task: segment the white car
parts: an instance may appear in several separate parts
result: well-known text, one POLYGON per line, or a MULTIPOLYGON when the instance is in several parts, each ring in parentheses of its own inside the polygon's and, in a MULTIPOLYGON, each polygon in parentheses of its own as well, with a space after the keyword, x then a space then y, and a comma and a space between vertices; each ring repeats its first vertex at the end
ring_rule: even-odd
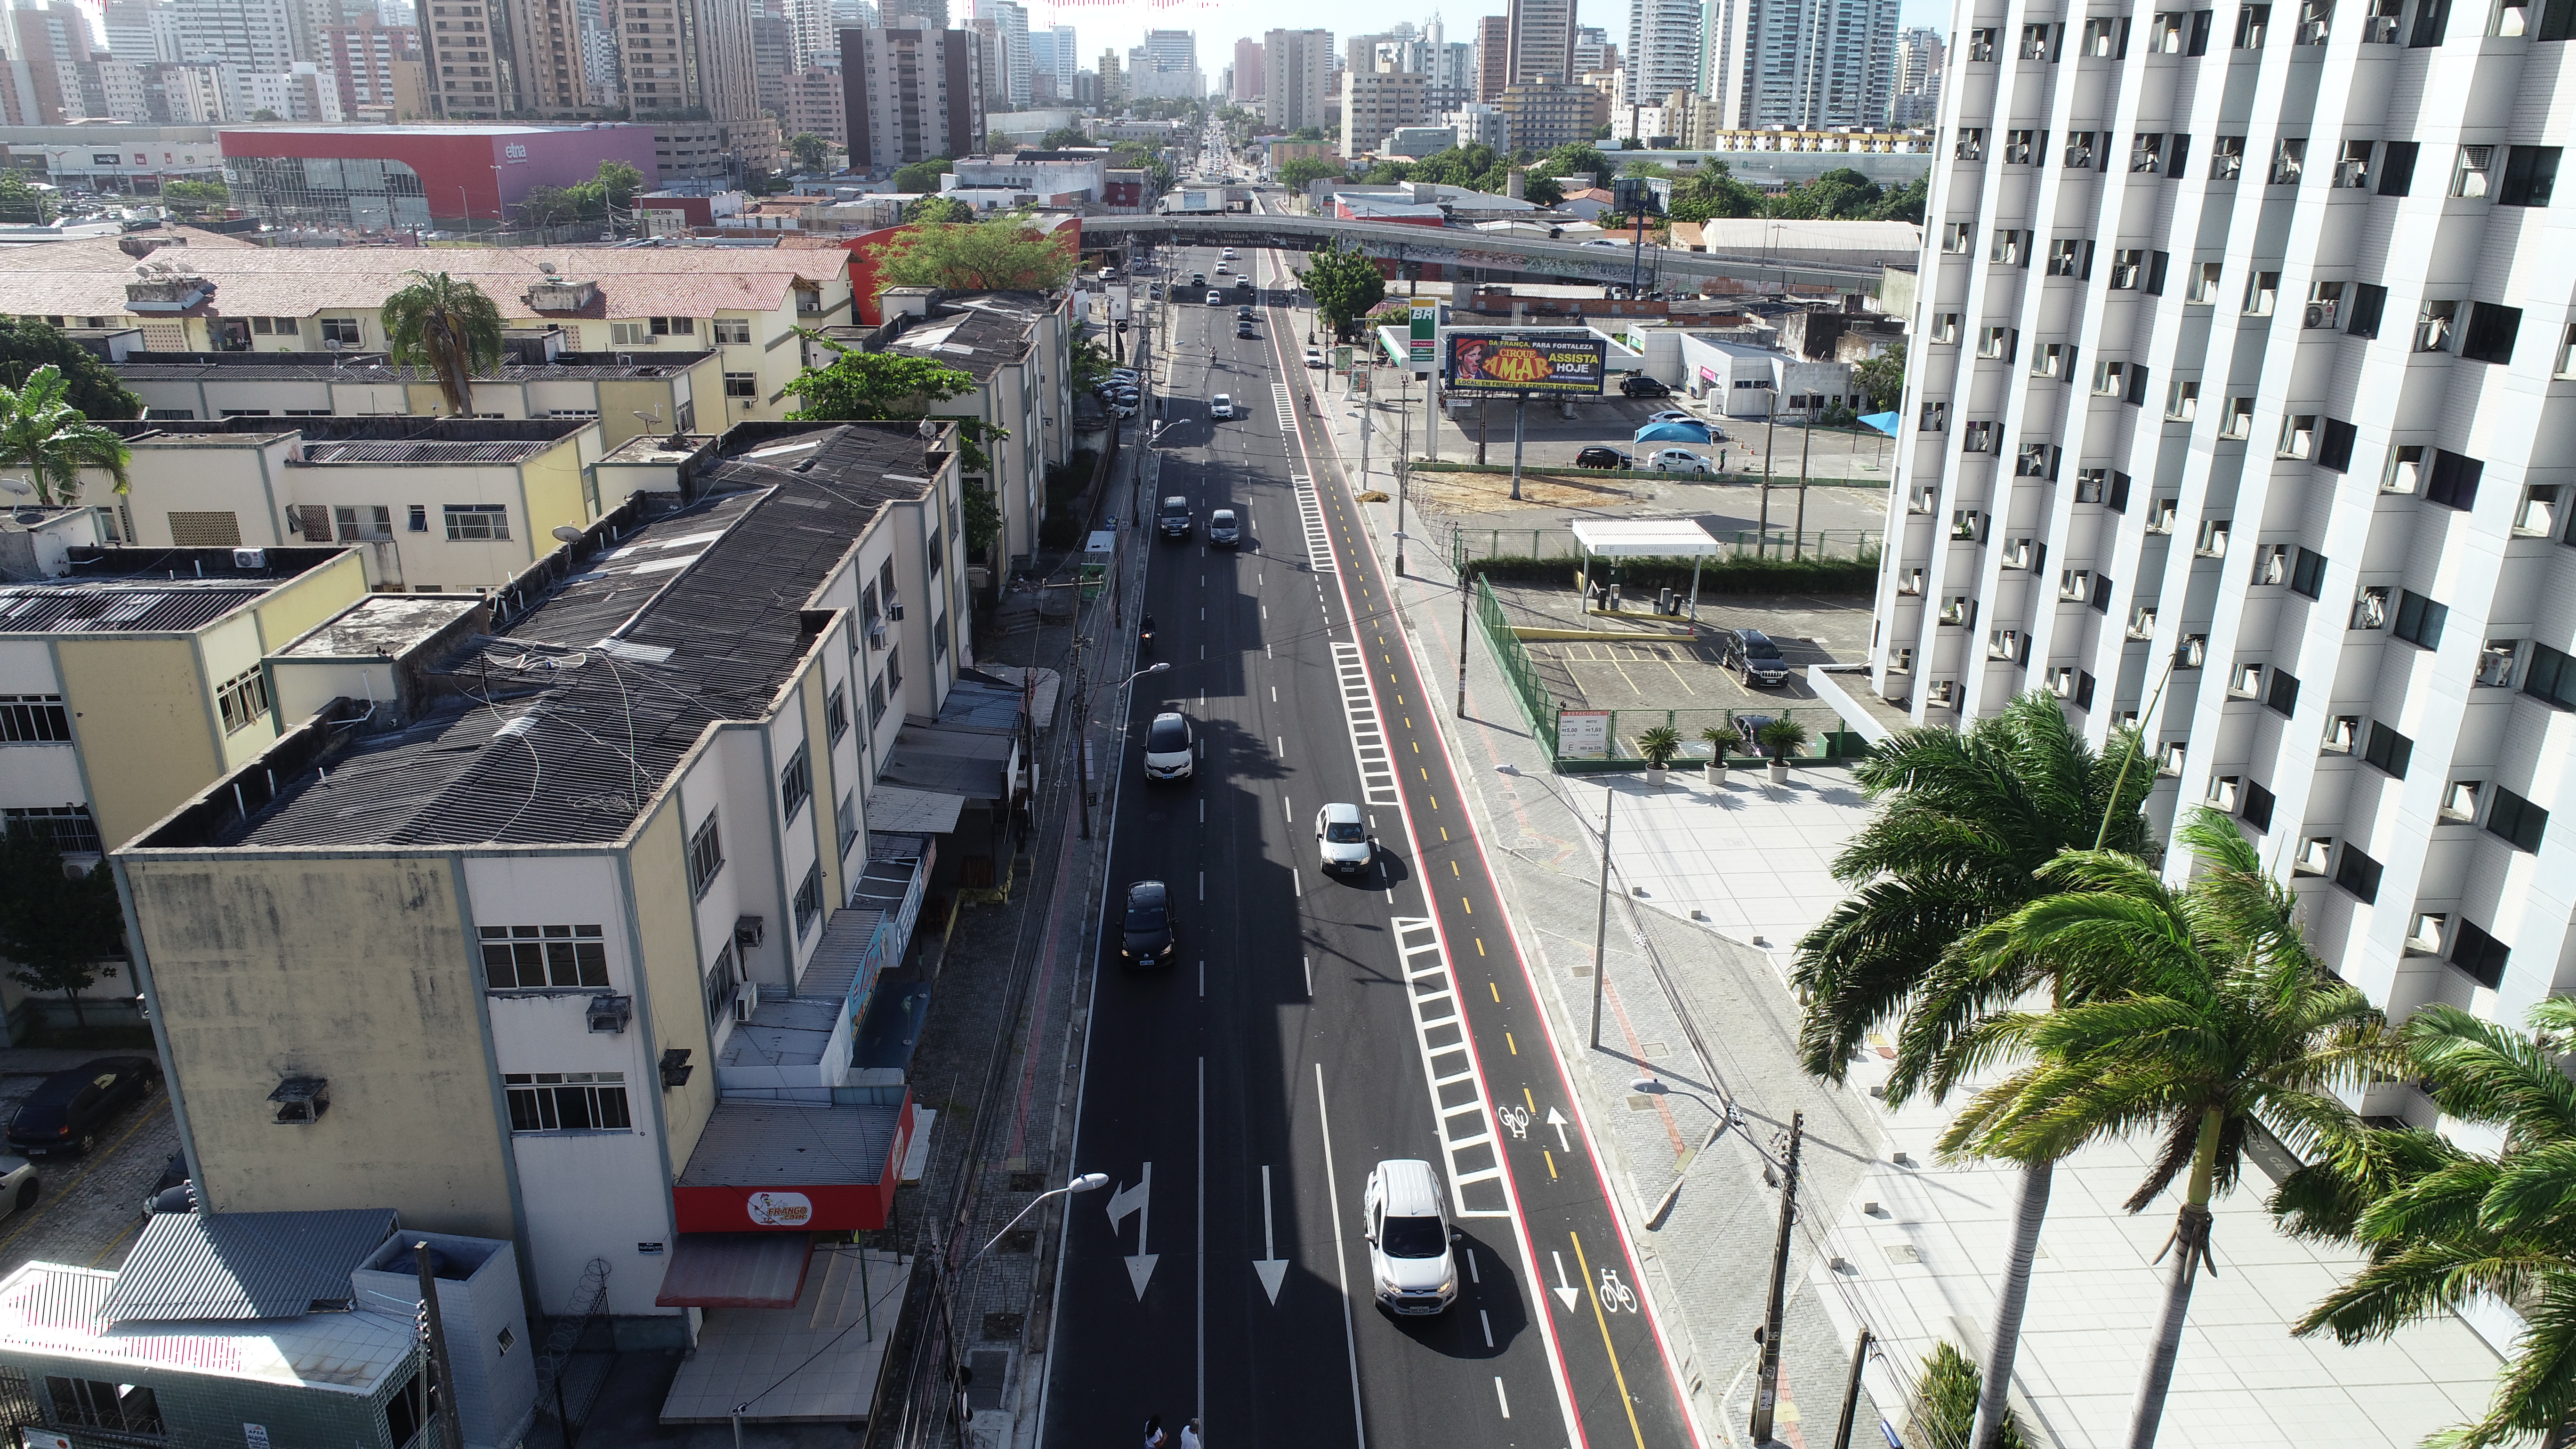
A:
POLYGON ((1712 473, 1717 471, 1706 459, 1684 448, 1667 448, 1655 451, 1647 459, 1645 466, 1649 470, 1685 473, 1712 473))
POLYGON ((34 1166, 26 1158, 13 1155, 0 1155, 0 1210, 10 1215, 24 1210, 33 1200, 38 1188, 38 1180, 34 1166))
POLYGON ((1186 780, 1192 777, 1194 770, 1194 735, 1188 720, 1181 713, 1166 711, 1154 716, 1147 730, 1144 751, 1145 776, 1152 781, 1186 780))
POLYGON ((1684 409, 1668 408, 1649 414, 1648 423, 1681 422, 1695 423, 1700 421, 1694 414, 1684 409))
POLYGON ((1397 1315, 1428 1315, 1443 1312, 1455 1300, 1458 1274, 1451 1243, 1457 1233, 1447 1222, 1442 1190, 1429 1164, 1419 1159, 1383 1160, 1369 1174, 1363 1200, 1364 1229, 1375 1295, 1380 1303, 1397 1315))
POLYGON ((1304 351, 1304 363, 1307 368, 1322 368, 1327 366, 1327 362, 1321 348, 1309 348, 1304 351))
POLYGON ((1238 254, 1235 248, 1228 247, 1221 250, 1221 260, 1230 261, 1237 259, 1238 254))
POLYGON ((1315 824, 1321 867, 1327 874, 1340 873, 1365 874, 1374 862, 1375 845, 1359 807, 1348 802, 1325 805, 1317 814, 1315 824))
POLYGON ((1209 290, 1206 295, 1206 305, 1215 306, 1223 305, 1223 296, 1218 290, 1209 290))
POLYGON ((1236 415, 1234 405, 1229 394, 1217 394, 1212 397, 1209 410, 1211 418, 1222 419, 1231 419, 1236 415))

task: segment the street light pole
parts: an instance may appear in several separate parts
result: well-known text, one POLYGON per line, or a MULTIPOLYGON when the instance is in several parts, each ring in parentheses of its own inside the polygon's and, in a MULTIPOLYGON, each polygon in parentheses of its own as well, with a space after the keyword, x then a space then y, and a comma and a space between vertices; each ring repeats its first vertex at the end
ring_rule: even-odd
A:
MULTIPOLYGON (((950 1397, 960 1445, 969 1440, 969 1419, 965 1402, 965 1348, 959 1333, 955 1308, 955 1283, 1023 1219, 1049 1198, 1075 1193, 1094 1191, 1109 1184, 1108 1175, 1095 1172, 1077 1176, 1063 1186, 1039 1193, 986 1244, 957 1268, 940 1272, 941 1333, 949 1339, 952 1374, 950 1397)), ((946 1256, 943 1251, 934 1256, 935 1269, 946 1256)))
POLYGON ((1782 1176, 1780 1213, 1769 1290, 1766 1323, 1760 1335, 1760 1354, 1757 1387, 1750 1418, 1749 1437, 1756 1446, 1771 1440, 1778 1389, 1787 1273, 1794 1224, 1803 1121, 1803 1111, 1793 1113, 1782 1176))
POLYGON ((1524 443, 1524 427, 1527 396, 1524 392, 1515 396, 1513 468, 1510 495, 1511 501, 1522 501, 1521 487, 1524 443))
POLYGON ((1606 943, 1607 890, 1611 868, 1611 827, 1616 795, 1614 790, 1605 791, 1605 805, 1602 832, 1602 856, 1594 954, 1590 1044, 1593 1049, 1599 1049, 1601 1036, 1601 1017, 1605 993, 1606 965, 1605 953, 1606 943))

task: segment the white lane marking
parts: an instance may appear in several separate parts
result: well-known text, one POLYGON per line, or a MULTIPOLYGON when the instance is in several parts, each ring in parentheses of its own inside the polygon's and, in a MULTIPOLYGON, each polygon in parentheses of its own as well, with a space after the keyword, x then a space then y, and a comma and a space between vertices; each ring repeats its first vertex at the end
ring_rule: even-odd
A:
POLYGON ((1508 1399, 1503 1380, 1500 1376, 1495 1376, 1494 1383, 1502 1417, 1508 1420, 1511 1416, 1511 1412, 1508 1399))
POLYGON ((1306 993, 1311 1000, 1314 994, 1312 979, 1311 956, 1303 956, 1301 960, 1305 981, 1306 993))
MULTIPOLYGON (((1195 1399, 1198 1415, 1206 1414, 1206 1253, 1195 1253, 1197 1286, 1197 1365, 1195 1399)), ((1198 1058, 1198 1094, 1197 1136, 1198 1174, 1197 1231, 1199 1244, 1206 1243, 1206 1168, 1205 1057, 1198 1058)))
POLYGON ((1261 1170, 1264 1223, 1264 1257, 1253 1265, 1271 1303, 1275 1306, 1289 1261, 1276 1256, 1272 1203, 1271 1168, 1265 1163, 1261 1170))
POLYGON ((1115 1190, 1106 1207, 1115 1234, 1123 1230, 1123 1221, 1130 1214, 1137 1215, 1139 1223, 1138 1252, 1125 1260, 1137 1298, 1141 1299, 1158 1259, 1148 1248, 1150 1217, 1151 1161, 1143 1163, 1140 1180, 1134 1187, 1115 1190))
POLYGON ((1338 1203, 1338 1182, 1331 1145, 1323 1068, 1319 1060, 1315 1065, 1318 1094, 1319 1131, 1323 1142, 1328 1190, 1328 1202, 1334 1228, 1336 1267, 1341 1296, 1351 1380, 1357 1449, 1365 1449, 1366 1439, 1357 1357, 1355 1328, 1352 1314, 1344 1226, 1338 1203))
POLYGON ((1363 800, 1372 805, 1391 805, 1398 802, 1398 785, 1389 742, 1368 681, 1363 649, 1355 643, 1330 643, 1338 687, 1361 779, 1363 800))
POLYGON ((1297 899, 1302 899, 1302 883, 1300 871, 1297 867, 1292 867, 1292 888, 1294 895, 1297 899))
POLYGON ((1205 874, 1202 870, 1198 875, 1198 900, 1205 901, 1205 891, 1204 886, 1205 874))
POLYGON ((1486 1310, 1478 1309, 1479 1318, 1486 1344, 1489 1349, 1496 1347, 1492 1334, 1489 1315, 1486 1310))
POLYGON ((1395 917, 1390 922, 1399 950, 1411 1018, 1450 1184, 1450 1200, 1456 1217, 1510 1218, 1499 1189, 1489 1188, 1476 1194, 1479 1203, 1470 1204, 1468 1188, 1503 1178, 1502 1156, 1488 1108, 1483 1081, 1464 1048, 1466 1025, 1446 953, 1427 918, 1395 917), (1480 1205, 1489 1196, 1499 1205, 1480 1205))

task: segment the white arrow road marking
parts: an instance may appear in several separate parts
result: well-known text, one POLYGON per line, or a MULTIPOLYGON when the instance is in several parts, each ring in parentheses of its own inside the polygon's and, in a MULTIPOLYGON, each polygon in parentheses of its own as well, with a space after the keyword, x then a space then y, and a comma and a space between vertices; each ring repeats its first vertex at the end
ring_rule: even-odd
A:
POLYGON ((1140 1301, 1159 1256, 1148 1251, 1148 1236, 1150 1217, 1150 1188, 1152 1165, 1149 1160, 1143 1164, 1140 1182, 1131 1188, 1121 1188, 1112 1195, 1107 1210, 1115 1233, 1123 1230, 1124 1219, 1131 1214, 1137 1215, 1139 1226, 1137 1253, 1125 1259, 1135 1293, 1140 1301))
POLYGON ((1567 1311, 1571 1312, 1579 1292, 1568 1280, 1561 1253, 1551 1250, 1551 1257, 1555 1266, 1558 1284, 1550 1290, 1559 1297, 1567 1311))
POLYGON ((1552 1105, 1544 1119, 1545 1124, 1554 1129, 1559 1139, 1560 1151, 1570 1152, 1564 1130, 1569 1121, 1552 1105))
POLYGON ((1253 1264, 1271 1303, 1275 1306, 1288 1264, 1287 1260, 1275 1256, 1270 1166, 1266 1164, 1261 1169, 1264 1222, 1265 1257, 1253 1264))

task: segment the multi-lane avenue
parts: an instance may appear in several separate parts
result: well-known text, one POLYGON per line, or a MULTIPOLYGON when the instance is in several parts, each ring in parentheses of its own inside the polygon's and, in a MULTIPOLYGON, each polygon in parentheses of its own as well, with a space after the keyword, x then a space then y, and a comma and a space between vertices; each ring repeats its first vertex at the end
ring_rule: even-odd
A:
POLYGON ((1176 285, 1155 379, 1168 398, 1154 494, 1185 497, 1195 522, 1186 540, 1136 533, 1149 554, 1141 605, 1159 624, 1149 656, 1174 667, 1135 681, 1115 780, 1101 962, 1089 1011, 1073 1171, 1107 1173, 1110 1189, 1074 1199, 1067 1215, 1042 1431, 1049 1446, 1130 1444, 1146 1415, 1201 1419, 1212 1444, 1673 1447, 1697 1443, 1628 1243, 1436 728, 1442 690, 1417 674, 1347 486, 1321 433, 1286 296, 1283 258, 1246 255, 1264 289, 1251 338, 1238 338, 1231 274, 1220 307, 1186 283, 1219 259, 1203 250, 1166 256, 1161 279, 1176 285), (1457 1302, 1436 1317, 1398 1318, 1377 1306, 1360 1214, 1367 1173, 1394 1157, 1430 1161, 1462 1229, 1457 1302), (1179 914, 1180 948, 1170 968, 1128 973, 1118 963, 1118 893, 1142 879, 1165 881, 1179 914), (1378 840, 1377 865, 1358 879, 1319 870, 1315 816, 1330 801, 1359 804, 1378 840), (1140 763, 1146 721, 1167 708, 1190 716, 1200 751, 1193 780, 1149 784, 1140 763), (1232 507, 1245 523, 1239 550, 1210 547, 1207 517, 1232 507), (1209 402, 1222 392, 1238 416, 1213 420, 1209 402))

